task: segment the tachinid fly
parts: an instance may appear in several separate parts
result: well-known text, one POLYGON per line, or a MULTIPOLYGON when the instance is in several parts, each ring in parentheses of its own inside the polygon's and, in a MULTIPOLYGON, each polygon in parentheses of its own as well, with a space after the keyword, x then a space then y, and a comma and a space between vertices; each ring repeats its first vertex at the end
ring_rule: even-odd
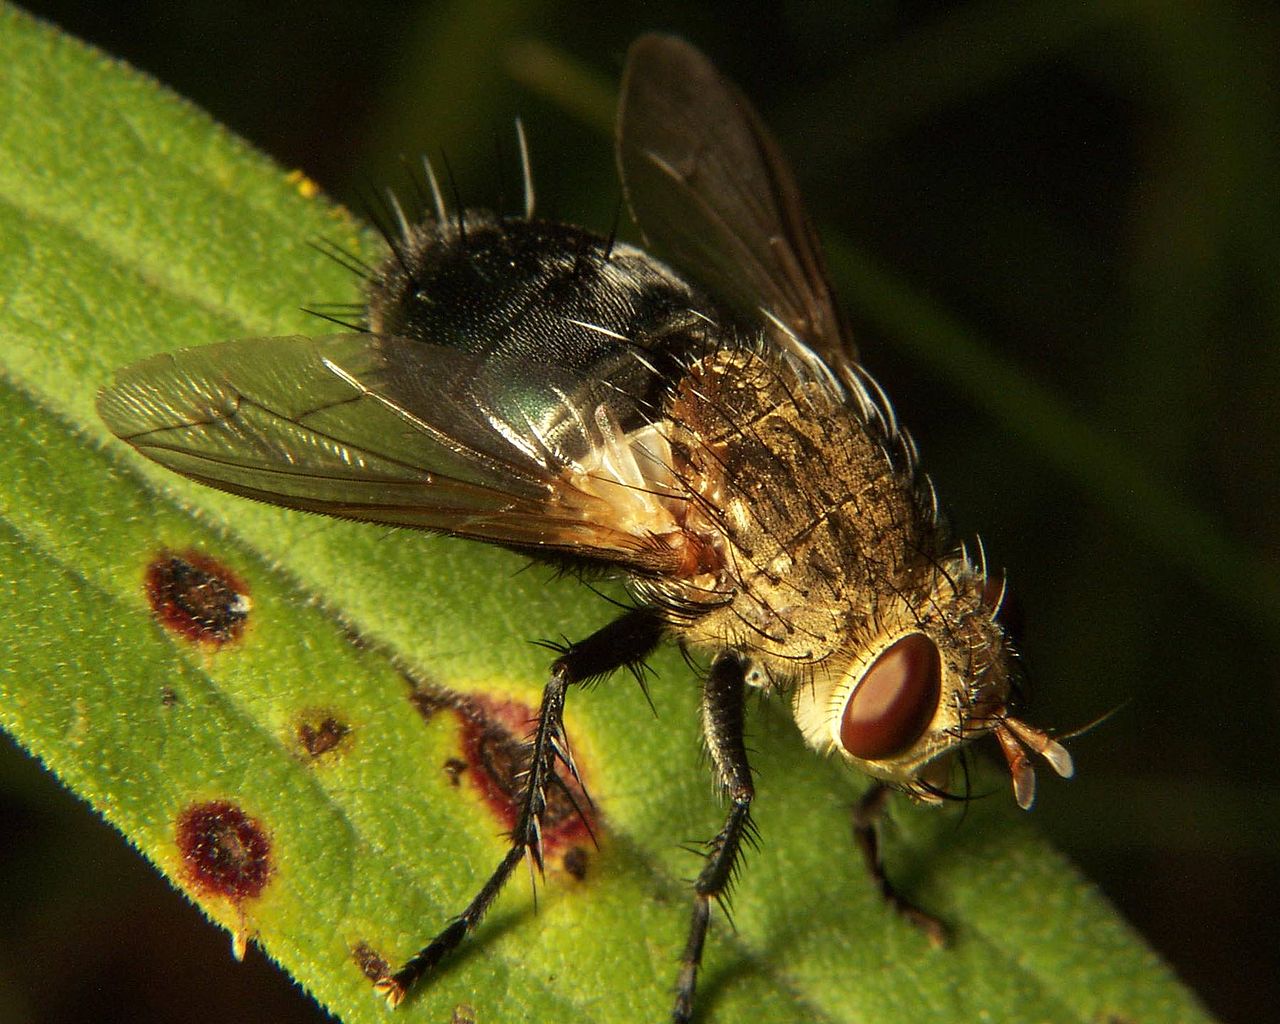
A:
POLYGON ((154 357, 122 371, 99 399, 100 415, 117 435, 160 464, 214 487, 287 507, 487 541, 554 562, 615 572, 629 583, 636 606, 607 627, 559 652, 544 691, 511 850, 462 915, 377 987, 393 1005, 473 929, 521 859, 541 867, 540 821, 555 771, 575 772, 561 725, 566 694, 572 685, 639 663, 666 637, 712 658, 702 683, 704 734, 716 780, 732 805, 694 886, 694 910, 672 1017, 688 1021, 712 900, 722 897, 751 824, 752 778, 743 739, 744 695, 748 687, 784 694, 807 741, 820 752, 835 752, 878 781, 859 808, 859 834, 871 868, 893 905, 937 935, 937 923, 892 892, 879 869, 874 823, 889 786, 928 804, 944 799, 954 754, 969 741, 993 732, 1007 759, 1018 804, 1030 807, 1035 786, 1029 751, 1068 777, 1072 761, 1058 742, 1008 714, 1013 653, 997 616, 1001 591, 940 526, 931 488, 881 391, 862 369, 833 297, 819 246, 780 151, 744 97, 686 42, 653 34, 636 41, 628 56, 618 117, 617 158, 628 204, 646 239, 671 261, 531 214, 515 219, 445 209, 402 231, 370 283, 366 331, 331 336, 246 339, 154 357))

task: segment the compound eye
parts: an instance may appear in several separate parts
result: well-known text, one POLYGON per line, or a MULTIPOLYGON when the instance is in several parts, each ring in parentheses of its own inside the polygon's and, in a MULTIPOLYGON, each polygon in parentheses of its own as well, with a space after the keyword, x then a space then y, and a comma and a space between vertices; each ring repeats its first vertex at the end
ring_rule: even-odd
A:
POLYGON ((877 760, 892 757, 905 751, 922 735, 935 714, 941 691, 941 663, 939 651, 933 641, 921 634, 913 633, 901 638, 884 651, 867 670, 852 692, 844 708, 840 725, 840 740, 845 752, 862 760, 877 760))

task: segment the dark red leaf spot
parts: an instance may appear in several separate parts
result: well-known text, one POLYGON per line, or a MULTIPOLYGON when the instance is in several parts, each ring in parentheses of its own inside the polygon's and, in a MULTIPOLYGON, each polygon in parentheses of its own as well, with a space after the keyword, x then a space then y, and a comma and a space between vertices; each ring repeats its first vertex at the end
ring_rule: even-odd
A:
MULTIPOLYGON (((441 711, 449 711, 461 722, 461 757, 448 759, 444 768, 454 784, 465 773, 503 828, 513 829, 517 815, 520 780, 531 752, 527 742, 533 731, 536 717, 535 709, 523 703, 502 698, 465 695, 406 676, 411 685, 410 700, 425 722, 432 722, 441 711)), ((599 827, 598 816, 585 791, 561 763, 555 767, 563 785, 550 785, 546 792, 547 805, 542 824, 543 852, 548 858, 577 845, 591 842, 599 827)), ((589 773, 579 759, 578 772, 584 776, 589 773)))
POLYGON ((334 751, 349 741, 351 727, 332 713, 321 709, 305 710, 298 718, 296 724, 296 734, 298 742, 307 756, 314 759, 334 751))
POLYGON ((446 760, 443 767, 451 785, 457 787, 460 783, 461 775, 466 771, 467 767, 466 762, 458 758, 451 757, 446 760))
POLYGON ((183 861, 185 879, 192 889, 206 897, 221 897, 237 904, 259 896, 269 881, 272 872, 271 841, 263 826, 230 801, 211 801, 192 805, 179 814, 176 824, 176 842, 183 861))
POLYGON ((572 877, 578 881, 583 881, 586 877, 590 859, 588 851, 582 846, 575 845, 565 851, 562 862, 563 869, 572 877))
MULTIPOLYGON (((528 705, 510 700, 470 697, 462 700, 453 708, 461 723, 462 758, 468 769, 468 777, 505 829, 513 828, 517 817, 520 782, 527 767, 530 750, 528 739, 532 733, 536 712, 528 705)), ((593 809, 583 789, 562 765, 557 765, 557 772, 563 784, 548 786, 542 828, 544 852, 551 857, 569 845, 589 841, 595 825, 593 809)))
POLYGON ((163 707, 168 708, 172 707, 180 703, 181 699, 180 695, 170 687, 166 686, 161 689, 161 703, 163 707))
POLYGON ((219 647, 240 638, 244 631, 252 603, 246 586, 236 575, 215 559, 196 551, 180 553, 163 552, 147 565, 145 576, 145 590, 153 613, 161 624, 189 641, 219 647))
POLYGON ((465 699, 461 695, 407 675, 404 677, 410 686, 409 700, 425 722, 430 723, 439 711, 455 707, 465 699))
POLYGON ((358 942, 351 950, 351 958, 367 979, 372 982, 379 981, 390 973, 390 963, 368 944, 364 942, 358 942))
POLYGON ((477 1019, 476 1010, 468 1004, 460 1003, 455 1006, 452 1012, 450 1024, 477 1024, 477 1019))

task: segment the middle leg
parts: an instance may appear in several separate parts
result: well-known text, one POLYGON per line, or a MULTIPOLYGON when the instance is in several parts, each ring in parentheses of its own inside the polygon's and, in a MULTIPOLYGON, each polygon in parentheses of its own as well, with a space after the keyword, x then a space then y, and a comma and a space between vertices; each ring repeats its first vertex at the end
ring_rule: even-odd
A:
POLYGON ((880 832, 887 804, 892 791, 884 783, 876 782, 859 801, 854 812, 854 834, 868 870, 877 886, 883 900, 897 913, 921 930, 936 949, 948 943, 948 929, 939 919, 921 909, 904 897, 889 880, 884 867, 880 838, 880 832))
POLYGON ((675 1024, 686 1024, 691 1019, 697 978, 709 923, 711 900, 722 902, 733 878, 743 840, 753 837, 750 809, 754 791, 744 740, 744 697, 746 665, 738 655, 725 652, 714 661, 704 687, 702 709, 704 735, 717 782, 729 800, 730 807, 724 826, 711 842, 706 862, 694 885, 695 898, 688 938, 682 957, 675 1004, 670 1017, 675 1024))
POLYGON ((516 823, 510 836, 510 850, 466 909, 398 970, 378 980, 374 986, 393 1008, 401 1002, 414 983, 434 969, 478 924, 521 860, 529 856, 537 868, 542 868, 541 825, 546 806, 546 787, 554 782, 557 759, 576 775, 562 725, 566 692, 571 685, 585 682, 621 667, 640 664, 659 642, 665 627, 658 615, 649 609, 635 609, 583 640, 564 648, 552 666, 551 677, 544 689, 516 823))

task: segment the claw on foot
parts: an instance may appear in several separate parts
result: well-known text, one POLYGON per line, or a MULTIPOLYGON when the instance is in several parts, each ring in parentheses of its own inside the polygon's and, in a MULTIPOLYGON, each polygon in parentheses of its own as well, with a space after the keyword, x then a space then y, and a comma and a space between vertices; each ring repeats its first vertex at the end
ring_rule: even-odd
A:
POLYGON ((381 978, 374 983, 374 991, 385 1000, 389 1009, 395 1009, 400 1005, 406 994, 406 989, 394 976, 388 975, 381 978))

